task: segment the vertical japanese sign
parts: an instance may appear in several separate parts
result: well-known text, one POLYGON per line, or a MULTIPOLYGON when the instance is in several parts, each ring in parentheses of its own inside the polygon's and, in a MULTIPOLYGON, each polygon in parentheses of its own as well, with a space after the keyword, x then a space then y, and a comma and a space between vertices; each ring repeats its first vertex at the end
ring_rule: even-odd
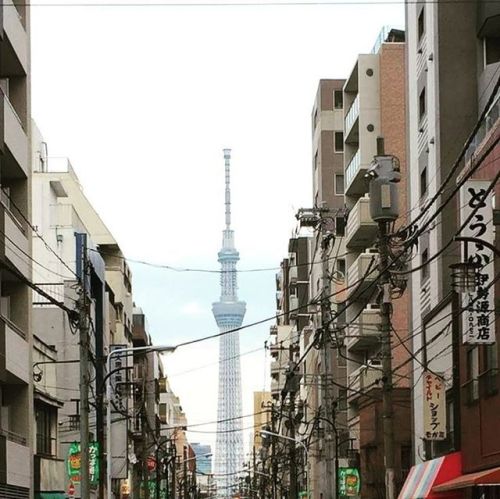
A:
MULTIPOLYGON (((67 461, 67 472, 69 479, 73 482, 81 482, 81 450, 79 442, 74 442, 69 446, 67 461)), ((96 485, 99 481, 99 462, 98 457, 99 453, 98 449, 99 449, 97 442, 90 442, 89 447, 89 476, 91 485, 96 485)))
POLYGON ((344 496, 348 497, 357 496, 360 494, 361 484, 360 474, 358 468, 351 468, 339 467, 337 476, 338 486, 338 492, 340 496, 344 496))
POLYGON ((446 437, 446 404, 445 385, 442 378, 430 372, 425 372, 423 378, 424 388, 423 392, 424 404, 423 403, 424 411, 423 419, 424 427, 424 438, 427 440, 444 440, 446 437))
MULTIPOLYGON (((462 250, 462 258, 478 265, 476 280, 476 289, 472 292, 464 293, 462 299, 462 306, 465 310, 462 317, 463 342, 467 344, 490 344, 495 343, 494 314, 494 286, 489 286, 494 280, 494 259, 493 252, 482 244, 476 243, 463 243, 462 250)), ((460 210, 461 223, 462 225, 474 210, 474 214, 462 231, 460 236, 478 238, 493 245, 494 240, 492 192, 484 199, 484 195, 491 182, 480 180, 468 180, 460 190, 460 210)))

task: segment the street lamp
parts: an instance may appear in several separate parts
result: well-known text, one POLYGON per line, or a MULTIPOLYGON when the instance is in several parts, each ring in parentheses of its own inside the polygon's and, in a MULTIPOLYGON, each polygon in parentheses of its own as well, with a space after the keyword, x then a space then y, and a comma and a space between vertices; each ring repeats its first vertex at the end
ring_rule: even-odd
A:
POLYGON ((278 437, 279 438, 297 443, 301 445, 304 449, 306 458, 306 467, 307 473, 306 484, 307 494, 309 490, 309 460, 308 449, 304 442, 290 437, 266 430, 261 430, 260 433, 261 436, 265 436, 265 435, 278 437))
POLYGON ((113 357, 125 356, 131 353, 141 352, 145 353, 154 352, 172 352, 176 350, 176 346, 158 346, 148 345, 150 346, 130 347, 118 348, 110 352, 107 357, 107 367, 106 388, 107 407, 106 420, 107 433, 106 452, 107 498, 112 499, 112 492, 111 487, 112 481, 111 430, 111 399, 112 395, 111 378, 111 361, 113 357))

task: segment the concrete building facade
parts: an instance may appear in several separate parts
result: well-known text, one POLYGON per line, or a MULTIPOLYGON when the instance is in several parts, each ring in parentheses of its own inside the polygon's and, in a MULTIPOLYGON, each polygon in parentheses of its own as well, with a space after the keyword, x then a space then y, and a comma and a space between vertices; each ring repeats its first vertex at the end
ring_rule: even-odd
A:
POLYGON ((0 201, 0 286, 1 290, 0 345, 1 360, 0 379, 0 497, 33 498, 33 456, 34 439, 33 424, 32 335, 31 292, 26 283, 31 282, 32 274, 30 259, 32 254, 31 241, 31 181, 30 144, 31 137, 30 114, 30 10, 28 5, 15 4, 5 0, 0 6, 0 201))
MULTIPOLYGON (((393 155, 399 165, 402 180, 398 185, 399 204, 406 207, 405 72, 405 33, 399 30, 383 29, 371 53, 359 55, 353 69, 344 86, 344 131, 345 199, 348 210, 345 239, 346 248, 347 286, 346 294, 349 306, 346 311, 346 327, 343 332, 348 376, 348 422, 353 448, 359 452, 360 471, 363 478, 363 497, 376 498, 385 492, 384 442, 382 427, 382 396, 380 385, 382 378, 382 366, 380 350, 380 317, 378 301, 379 288, 375 284, 378 273, 377 223, 371 218, 368 185, 365 175, 377 154, 393 155)), ((411 463, 410 386, 409 354, 405 344, 408 339, 408 299, 404 294, 404 285, 400 285, 392 302, 392 321, 393 331, 391 343, 393 370, 394 402, 393 420, 395 444, 396 487, 400 489, 411 463)), ((396 223, 396 227, 404 222, 402 217, 396 223)))

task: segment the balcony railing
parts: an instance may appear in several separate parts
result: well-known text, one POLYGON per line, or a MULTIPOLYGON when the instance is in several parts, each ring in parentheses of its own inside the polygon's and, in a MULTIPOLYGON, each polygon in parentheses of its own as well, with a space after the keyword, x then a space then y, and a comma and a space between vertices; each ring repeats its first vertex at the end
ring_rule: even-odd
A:
POLYGON ((350 392, 348 396, 351 400, 360 396, 362 391, 364 391, 378 387, 378 383, 382 376, 382 373, 380 368, 376 366, 366 366, 364 365, 352 372, 349 376, 349 384, 350 392))
POLYGON ((375 309, 365 309, 359 317, 356 324, 350 324, 347 329, 347 348, 352 351, 368 350, 374 346, 378 345, 380 336, 380 329, 381 319, 379 310, 375 309))
MULTIPOLYGON (((64 291, 64 283, 39 283, 35 285, 43 291, 59 302, 64 303, 65 294, 64 291)), ((33 293, 33 305, 41 306, 42 305, 52 305, 52 303, 45 297, 40 294, 35 290, 33 293)))
POLYGON ((351 159, 345 171, 346 179, 346 186, 349 186, 359 170, 361 162, 361 158, 360 149, 358 148, 356 152, 351 159))
POLYGON ((495 126, 500 117, 500 90, 498 90, 495 99, 487 112, 480 126, 466 152, 465 157, 466 162, 472 158, 475 152, 489 133, 495 126))
POLYGON ((349 212, 346 227, 346 246, 351 247, 358 247, 367 248, 371 246, 375 240, 377 234, 378 226, 376 222, 371 218, 370 205, 370 198, 367 196, 360 199, 349 212))
POLYGON ((1 428, 0 429, 0 435, 5 437, 8 440, 12 442, 16 443, 20 445, 27 446, 27 438, 12 431, 1 428))
POLYGON ((351 128, 355 122, 359 115, 360 106, 359 103, 359 92, 350 107, 348 112, 346 115, 344 124, 345 130, 346 137, 349 133, 351 128))

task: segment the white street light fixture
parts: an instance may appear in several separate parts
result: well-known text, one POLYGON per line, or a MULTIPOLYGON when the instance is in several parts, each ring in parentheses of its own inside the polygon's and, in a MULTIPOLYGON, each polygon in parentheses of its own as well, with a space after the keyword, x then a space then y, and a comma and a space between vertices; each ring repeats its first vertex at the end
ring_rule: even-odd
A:
POLYGON ((107 499, 113 499, 111 487, 112 483, 111 429, 111 400, 112 396, 111 377, 111 361, 113 357, 126 356, 130 353, 134 353, 139 352, 143 353, 156 352, 172 352, 176 350, 176 346, 165 345, 157 346, 149 345, 149 346, 117 348, 117 349, 110 352, 107 357, 107 372, 105 380, 106 384, 106 400, 107 404, 106 423, 107 428, 106 443, 106 467, 107 489, 107 499))
POLYGON ((307 493, 309 490, 309 456, 307 447, 303 441, 299 440, 283 435, 273 432, 266 430, 261 430, 260 433, 261 436, 273 436, 300 444, 304 449, 306 457, 306 461, 307 475, 306 483, 307 493))

